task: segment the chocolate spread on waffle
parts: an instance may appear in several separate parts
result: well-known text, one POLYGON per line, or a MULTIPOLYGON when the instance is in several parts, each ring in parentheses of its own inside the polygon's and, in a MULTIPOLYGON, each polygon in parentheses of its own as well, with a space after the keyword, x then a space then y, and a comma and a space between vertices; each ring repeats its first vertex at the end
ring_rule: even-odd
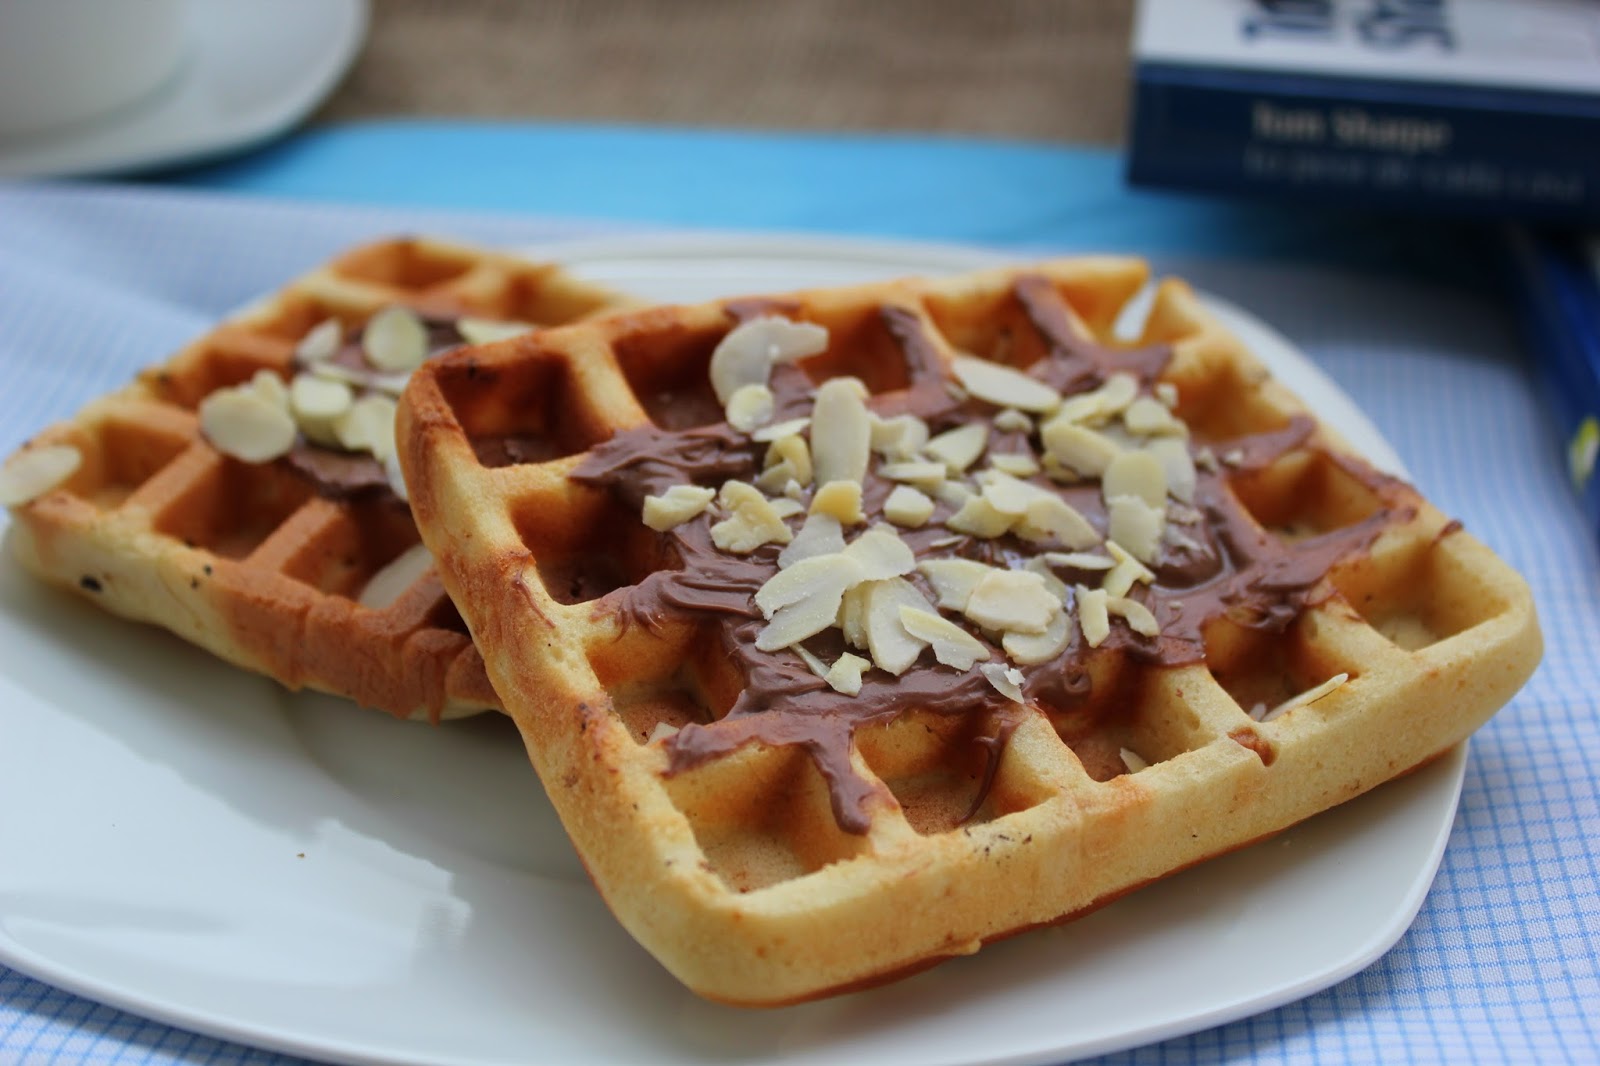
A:
MULTIPOLYGON (((869 669, 856 696, 836 692, 790 649, 766 653, 755 646, 764 622, 753 596, 779 569, 776 543, 740 556, 713 545, 709 513, 665 532, 682 563, 678 568, 658 571, 603 602, 621 612, 625 622, 653 627, 668 616, 685 614, 718 623, 723 652, 735 662, 745 684, 730 710, 714 721, 687 725, 667 741, 670 773, 686 770, 749 743, 803 746, 827 782, 835 817, 843 830, 866 832, 873 787, 851 767, 852 738, 857 727, 884 723, 912 709, 982 722, 987 767, 973 811, 981 804, 1007 738, 1025 710, 976 669, 961 671, 937 664, 928 650, 900 676, 869 669)), ((1312 447, 1313 421, 1297 416, 1271 431, 1210 444, 1228 463, 1200 463, 1181 541, 1164 545, 1150 567, 1155 579, 1131 592, 1159 622, 1159 634, 1146 637, 1119 623, 1097 649, 1088 647, 1080 630, 1054 660, 1020 667, 1026 702, 1059 712, 1083 703, 1090 686, 1089 662, 1096 653, 1120 654, 1146 664, 1186 665, 1203 660, 1205 626, 1223 616, 1242 626, 1280 630, 1296 619, 1333 563, 1366 548, 1396 512, 1384 507, 1355 525, 1290 542, 1261 530, 1229 487, 1229 478, 1261 469, 1294 449, 1312 447)), ((715 488, 728 479, 750 480, 761 473, 765 447, 722 422, 678 431, 654 425, 623 432, 593 449, 570 476, 603 489, 637 515, 646 498, 685 483, 715 488)), ((1172 354, 1165 346, 1123 351, 1088 342, 1077 334, 1057 293, 1042 277, 1019 281, 1014 294, 1048 353, 1026 372, 1068 396, 1101 386, 1113 372, 1131 373, 1147 392, 1172 354)), ((885 305, 879 314, 905 359, 909 387, 872 396, 867 405, 880 416, 915 413, 936 433, 976 420, 990 423, 989 455, 1024 449, 1030 435, 993 427, 994 406, 951 393, 921 319, 904 309, 885 305)), ((1046 548, 1010 533, 989 540, 954 532, 942 525, 955 508, 939 501, 931 520, 896 532, 917 558, 953 557, 1013 568, 1046 548)), ((816 388, 799 365, 779 363, 770 376, 775 421, 807 414, 816 388)), ((1103 532, 1108 524, 1098 480, 1062 485, 1040 473, 1024 480, 1057 494, 1103 532)), ((863 480, 863 511, 878 515, 896 483, 881 477, 874 462, 863 480)), ((803 644, 826 662, 846 651, 840 632, 832 628, 803 644)), ((1390 479, 1358 464, 1337 460, 1384 501, 1390 479)), ((1097 574, 1060 568, 1055 575, 1065 583, 1097 581, 1097 574)), ((771 311, 766 305, 734 305, 728 311, 736 319, 771 311)), ((927 595, 928 581, 915 571, 906 578, 927 595)), ((991 640, 993 662, 1007 662, 991 640)))

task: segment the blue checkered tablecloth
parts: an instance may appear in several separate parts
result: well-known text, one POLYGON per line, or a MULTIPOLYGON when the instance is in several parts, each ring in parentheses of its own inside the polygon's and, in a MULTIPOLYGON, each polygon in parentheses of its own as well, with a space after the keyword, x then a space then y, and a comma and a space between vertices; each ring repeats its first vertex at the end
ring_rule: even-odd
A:
MULTIPOLYGON (((1508 314, 1480 290, 1468 298, 1444 283, 1378 281, 1341 263, 1312 267, 1295 261, 1291 248, 1275 247, 1269 259, 1217 259, 1219 248, 1205 240, 1154 249, 1201 284, 1262 314, 1317 360, 1362 405, 1430 496, 1528 576, 1548 639, 1546 658, 1529 685, 1473 741, 1459 813, 1437 880, 1414 925, 1393 950, 1364 972, 1307 999, 1246 1020, 1106 1058, 1114 1063, 1600 1062, 1600 876, 1600 818, 1590 754, 1600 740, 1600 564, 1595 533, 1580 521, 1508 314)), ((153 189, 86 187, 0 187, 0 452, 9 452, 32 428, 125 381, 133 370, 191 338, 215 318, 355 240, 418 229, 510 245, 594 234, 608 227, 553 218, 430 213, 394 205, 364 208, 153 189), (47 363, 26 356, 39 350, 60 354, 47 363)), ((171 1028, 89 1001, 0 967, 0 1063, 278 1064, 287 1057, 171 1028)), ((956 234, 1022 253, 1079 248, 1063 231, 1033 228, 1023 237, 992 232, 956 234)), ((1094 244, 1138 245, 1140 235, 1095 233, 1094 244)))

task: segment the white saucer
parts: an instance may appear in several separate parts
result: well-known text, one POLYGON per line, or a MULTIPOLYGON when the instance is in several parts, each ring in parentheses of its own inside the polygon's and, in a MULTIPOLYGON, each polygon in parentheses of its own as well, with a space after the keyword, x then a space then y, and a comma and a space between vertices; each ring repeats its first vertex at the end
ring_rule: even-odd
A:
POLYGON ((276 135, 302 119, 330 92, 356 56, 367 29, 368 0, 191 0, 188 22, 189 52, 180 71, 152 96, 112 115, 66 129, 0 142, 0 177, 88 176, 121 173, 199 160, 243 148, 276 135))

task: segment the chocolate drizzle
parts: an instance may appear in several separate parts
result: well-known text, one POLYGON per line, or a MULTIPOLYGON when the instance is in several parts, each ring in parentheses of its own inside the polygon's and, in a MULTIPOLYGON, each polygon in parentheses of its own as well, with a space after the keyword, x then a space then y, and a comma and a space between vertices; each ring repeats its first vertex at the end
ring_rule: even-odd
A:
MULTIPOLYGON (((682 566, 656 572, 601 602, 620 611, 626 622, 657 628, 674 619, 709 622, 720 631, 721 649, 743 679, 738 697, 719 719, 685 726, 667 744, 670 773, 682 772, 752 743, 803 748, 828 784, 835 819, 846 832, 865 833, 878 788, 851 765, 855 731, 891 721, 910 711, 989 722, 973 739, 988 749, 973 814, 992 786, 1008 737, 1028 710, 1007 699, 976 669, 960 672, 937 664, 929 652, 900 677, 871 669, 855 697, 834 692, 793 652, 761 653, 754 644, 765 622, 752 601, 757 590, 778 571, 776 545, 743 556, 722 553, 712 544, 709 512, 666 533, 682 566)), ((1178 665, 1202 661, 1206 626, 1221 617, 1251 628, 1280 630, 1293 622, 1337 559, 1368 546, 1395 513, 1386 507, 1352 526, 1291 542, 1263 530, 1229 487, 1233 474, 1258 470, 1296 448, 1314 448, 1312 420, 1297 416, 1281 428, 1210 445, 1233 461, 1198 467, 1194 512, 1180 527, 1186 538, 1164 547, 1154 566, 1155 582, 1129 593, 1152 611, 1162 631, 1145 638, 1119 622, 1098 650, 1087 647, 1080 632, 1054 661, 1021 667, 1028 704, 1059 713, 1084 704, 1091 683, 1088 665, 1093 655, 1122 655, 1144 663, 1178 665)), ((716 488, 731 477, 750 481, 761 472, 765 446, 721 423, 677 431, 649 426, 620 433, 589 452, 570 477, 606 491, 629 512, 639 514, 645 498, 686 483, 716 488)), ((1067 306, 1047 279, 1027 276, 1016 284, 1013 296, 1047 353, 1026 371, 1067 394, 1097 387, 1115 372, 1131 373, 1148 388, 1172 356, 1166 346, 1121 351, 1087 341, 1075 329, 1067 306)), ((946 390, 936 343, 915 311, 889 306, 881 310, 881 322, 904 356, 908 388, 873 396, 869 405, 882 416, 913 412, 935 429, 993 416, 992 407, 956 399, 946 390)), ((927 525, 898 532, 918 557, 957 556, 1005 566, 1063 546, 1029 543, 1010 535, 989 541, 955 534, 941 524, 954 510, 941 501, 927 525)), ((799 366, 778 366, 771 379, 779 420, 807 413, 814 389, 799 366)), ((1062 496, 1103 533, 1107 522, 1098 483, 1059 485, 1040 474, 1028 480, 1062 496)), ((894 485, 875 474, 875 463, 864 484, 864 506, 875 514, 894 485)), ((806 641, 807 648, 829 662, 845 649, 836 630, 806 641)), ((1029 442, 1026 434, 991 432, 990 452, 1018 451, 1029 442)), ((1361 465, 1353 470, 1386 501, 1389 479, 1361 465)), ((1066 583, 1098 584, 1099 574, 1062 569, 1056 575, 1066 583)), ((929 594, 921 575, 908 578, 929 594)))

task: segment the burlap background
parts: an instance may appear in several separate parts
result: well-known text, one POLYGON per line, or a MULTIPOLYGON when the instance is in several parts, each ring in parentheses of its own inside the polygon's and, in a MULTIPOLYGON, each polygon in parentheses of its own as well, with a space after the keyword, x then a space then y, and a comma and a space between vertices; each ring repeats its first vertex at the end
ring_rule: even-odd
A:
POLYGON ((921 131, 1115 144, 1126 120, 1130 0, 374 0, 370 40, 350 75, 318 115, 321 120, 403 116, 450 116, 639 122, 751 128, 921 131))

